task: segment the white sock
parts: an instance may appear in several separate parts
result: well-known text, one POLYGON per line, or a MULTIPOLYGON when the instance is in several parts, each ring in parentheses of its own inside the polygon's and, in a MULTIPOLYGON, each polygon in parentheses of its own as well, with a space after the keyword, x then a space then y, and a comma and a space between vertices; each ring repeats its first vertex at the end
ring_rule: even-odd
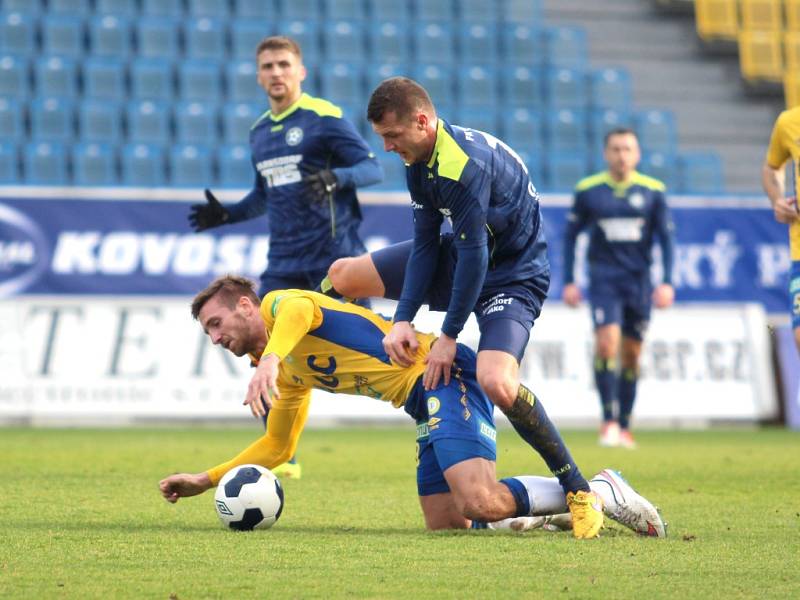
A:
POLYGON ((531 509, 530 516, 558 514, 568 512, 565 494, 556 477, 550 478, 538 476, 517 476, 513 478, 522 483, 528 493, 528 497, 531 509))

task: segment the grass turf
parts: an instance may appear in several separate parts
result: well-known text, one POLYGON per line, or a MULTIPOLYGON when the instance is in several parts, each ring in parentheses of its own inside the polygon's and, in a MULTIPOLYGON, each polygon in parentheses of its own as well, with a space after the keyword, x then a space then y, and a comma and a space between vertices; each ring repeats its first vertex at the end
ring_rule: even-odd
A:
MULTIPOLYGON (((576 541, 567 533, 470 531, 425 533, 417 502, 414 474, 414 428, 307 430, 299 447, 304 479, 284 481, 287 502, 281 519, 272 530, 239 534, 222 529, 214 513, 212 493, 169 505, 157 494, 158 479, 174 471, 199 471, 233 455, 258 435, 253 429, 0 430, 0 469, 4 490, 0 510, 0 598, 331 598, 340 597, 531 598, 777 598, 800 597, 800 435, 780 429, 690 432, 641 432, 637 452, 596 447, 594 432, 567 432, 565 437, 586 476, 608 466, 621 470, 637 489, 661 507, 670 527, 668 540, 643 539, 612 523, 598 540, 576 541)), ((545 473, 544 464, 509 430, 500 430, 498 476, 545 473)))

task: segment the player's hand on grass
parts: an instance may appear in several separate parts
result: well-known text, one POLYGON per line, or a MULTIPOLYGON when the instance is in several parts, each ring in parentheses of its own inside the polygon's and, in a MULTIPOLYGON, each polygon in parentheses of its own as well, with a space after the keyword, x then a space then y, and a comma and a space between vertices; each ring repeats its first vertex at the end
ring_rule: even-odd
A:
POLYGON ((392 361, 400 366, 407 367, 412 365, 418 348, 418 343, 415 332, 410 322, 406 321, 399 321, 394 323, 390 331, 383 339, 383 346, 392 361))
POLYGON ((653 293, 653 300, 655 307, 661 309, 670 307, 674 301, 674 289, 672 285, 664 283, 657 286, 653 293))
POLYGON ((229 214, 228 212, 209 189, 205 189, 206 204, 193 204, 190 208, 190 212, 188 218, 190 224, 193 229, 198 232, 224 224, 229 220, 229 214))
POLYGON ((169 503, 176 503, 180 497, 188 497, 200 494, 213 486, 206 472, 195 474, 184 473, 172 475, 160 481, 159 488, 162 495, 169 503))
POLYGON ((451 368, 455 358, 457 349, 456 340, 444 334, 442 334, 433 345, 426 359, 426 368, 423 377, 423 385, 425 390, 429 391, 437 388, 441 380, 445 385, 449 385, 450 380, 451 368))
POLYGON ((577 285, 573 283, 565 285, 562 291, 562 299, 569 307, 577 307, 580 303, 582 299, 581 291, 577 285))
POLYGON ((327 200, 336 190, 338 186, 338 180, 334 172, 326 168, 311 174, 303 177, 302 181, 311 197, 316 201, 323 202, 327 200))
POLYGON ((253 415, 257 417, 264 417, 267 413, 268 409, 272 407, 272 398, 279 398, 279 392, 277 387, 278 367, 281 359, 275 354, 270 353, 261 359, 251 379, 244 404, 249 406, 253 415))

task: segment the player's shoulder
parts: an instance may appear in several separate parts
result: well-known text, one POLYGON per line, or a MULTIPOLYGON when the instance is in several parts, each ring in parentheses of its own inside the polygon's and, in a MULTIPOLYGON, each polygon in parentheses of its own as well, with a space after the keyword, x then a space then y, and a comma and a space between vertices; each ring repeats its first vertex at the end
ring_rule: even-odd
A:
POLYGON ((289 300, 303 298, 310 300, 315 303, 317 299, 315 296, 323 296, 310 291, 297 289, 280 289, 274 290, 267 293, 262 300, 262 312, 274 318, 281 305, 289 300))
POLYGON ((800 107, 795 107, 782 111, 776 119, 776 127, 781 127, 800 126, 800 107))
POLYGON ((577 182, 574 189, 575 193, 583 192, 602 185, 610 185, 610 176, 607 171, 602 171, 585 177, 577 182))
POLYGON ((655 192, 666 192, 666 185, 659 179, 637 172, 632 173, 632 183, 639 186, 655 192))
POLYGON ((337 105, 325 99, 313 96, 303 93, 299 101, 298 107, 302 109, 313 113, 320 117, 331 117, 341 119, 343 116, 343 110, 337 105))
POLYGON ((464 139, 459 139, 460 132, 465 130, 458 128, 453 128, 440 118, 437 125, 436 158, 438 165, 437 171, 439 176, 455 181, 459 181, 463 172, 469 161, 470 157, 465 147, 464 139))

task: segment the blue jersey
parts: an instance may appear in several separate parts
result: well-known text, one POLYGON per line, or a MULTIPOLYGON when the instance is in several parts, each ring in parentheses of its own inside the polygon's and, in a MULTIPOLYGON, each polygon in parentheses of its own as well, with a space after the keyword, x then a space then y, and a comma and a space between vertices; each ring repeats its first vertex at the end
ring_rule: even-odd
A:
POLYGON ((658 237, 662 250, 665 283, 671 283, 673 247, 672 234, 673 226, 665 197, 665 186, 659 180, 634 172, 628 182, 616 183, 608 172, 602 172, 581 180, 576 186, 574 203, 569 214, 564 240, 564 271, 566 285, 573 282, 575 240, 581 230, 588 229, 590 237, 588 252, 590 278, 594 280, 616 277, 649 277, 654 238, 658 237))
POLYGON ((326 268, 337 258, 362 254, 366 250, 358 234, 361 215, 354 188, 381 181, 382 170, 375 156, 350 122, 342 117, 341 109, 327 101, 302 94, 300 98, 281 114, 275 115, 268 111, 251 128, 250 141, 255 177, 254 189, 239 203, 228 206, 231 223, 268 214, 270 241, 268 272, 287 274, 326 268), (331 203, 321 202, 310 196, 301 181, 302 177, 321 169, 332 169, 339 183, 331 203))
POLYGON ((453 279, 453 291, 442 331, 453 339, 458 335, 479 297, 503 290, 505 285, 526 280, 549 270, 538 195, 519 156, 503 142, 487 133, 451 125, 439 118, 437 128, 437 137, 433 153, 428 163, 413 164, 407 168, 407 183, 411 196, 414 219, 414 244, 395 320, 411 321, 423 302, 436 268, 440 230, 445 217, 451 220, 458 258, 453 279))

